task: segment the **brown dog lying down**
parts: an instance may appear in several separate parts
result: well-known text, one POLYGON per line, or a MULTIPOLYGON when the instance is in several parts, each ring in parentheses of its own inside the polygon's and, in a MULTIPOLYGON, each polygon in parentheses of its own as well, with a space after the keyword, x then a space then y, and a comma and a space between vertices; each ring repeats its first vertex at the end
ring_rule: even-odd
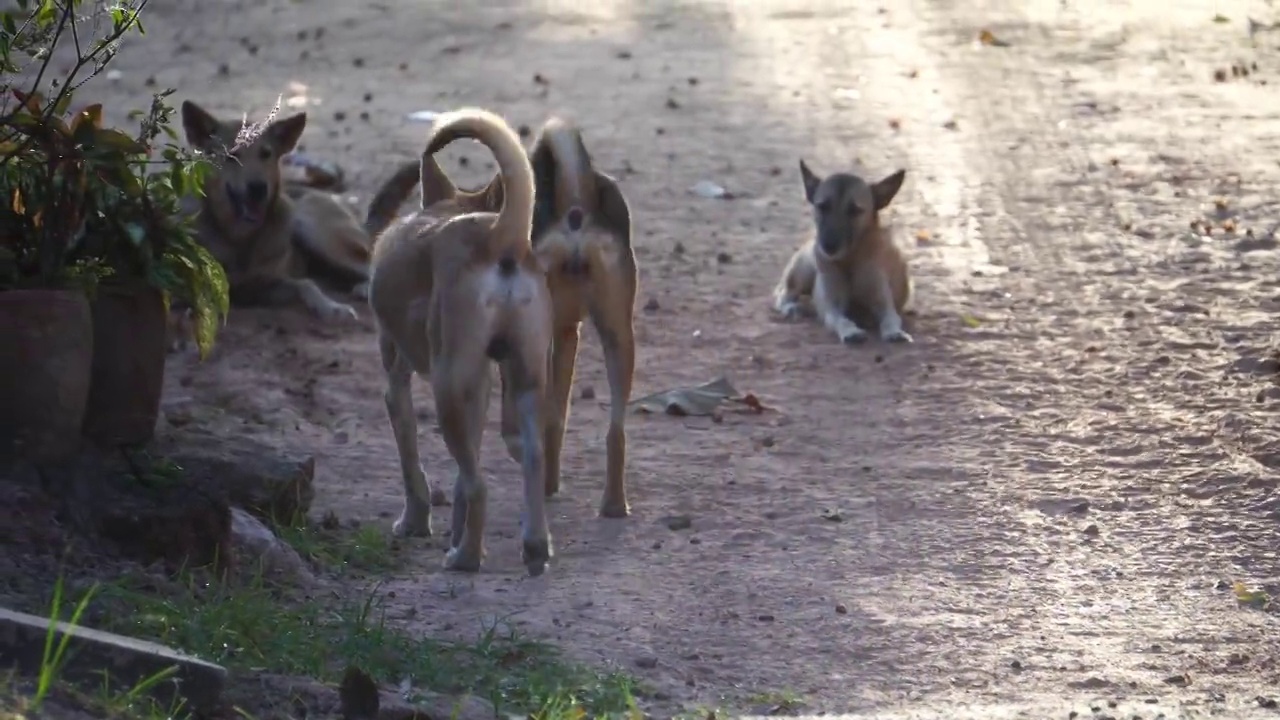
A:
POLYGON ((792 255, 774 292, 774 308, 789 319, 805 313, 805 300, 812 299, 812 308, 822 323, 845 343, 858 343, 867 339, 867 327, 875 327, 885 342, 912 342, 912 337, 902 328, 902 315, 912 296, 912 284, 905 259, 887 227, 882 226, 879 215, 899 192, 906 173, 902 169, 872 184, 852 173, 836 173, 819 179, 801 159, 800 166, 806 200, 812 207, 816 233, 792 255))
POLYGON ((246 128, 243 122, 218 119, 192 101, 181 104, 182 120, 188 143, 214 160, 215 172, 206 184, 204 198, 187 198, 188 211, 197 215, 198 240, 223 264, 227 274, 234 305, 302 305, 319 318, 329 320, 357 316, 353 306, 330 299, 317 284, 316 278, 347 286, 358 298, 367 295, 369 253, 373 244, 357 216, 336 195, 304 186, 282 182, 281 159, 294 149, 306 125, 305 112, 271 122, 262 128, 246 128))

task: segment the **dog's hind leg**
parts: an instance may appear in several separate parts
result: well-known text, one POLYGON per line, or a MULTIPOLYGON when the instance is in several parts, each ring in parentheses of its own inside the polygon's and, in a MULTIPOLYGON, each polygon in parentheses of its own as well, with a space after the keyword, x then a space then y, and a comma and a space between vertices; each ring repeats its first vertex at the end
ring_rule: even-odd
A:
POLYGON ((432 368, 432 382, 441 432, 448 450, 458 467, 454 493, 453 526, 451 530, 451 546, 443 563, 446 569, 468 572, 478 571, 483 561, 487 497, 487 485, 479 473, 478 462, 479 438, 475 437, 476 415, 483 415, 483 394, 487 395, 489 366, 487 362, 465 363, 455 357, 448 364, 432 368))
POLYGON ((623 518, 630 514, 625 482, 626 444, 625 419, 633 381, 636 348, 630 306, 623 302, 593 310, 593 322, 601 339, 610 391, 610 418, 606 439, 606 479, 600 515, 607 518, 623 518), (610 313, 606 317, 600 311, 610 313))
POLYGON ((543 438, 548 426, 548 385, 546 356, 550 337, 545 328, 533 327, 523 329, 519 353, 506 362, 515 414, 518 423, 522 453, 521 461, 524 484, 524 512, 522 516, 522 558, 530 575, 537 576, 543 573, 553 554, 552 543, 546 511, 546 489, 547 465, 543 438))
POLYGON ((560 487, 560 457, 571 403, 570 399, 576 364, 580 335, 580 323, 558 329, 553 344, 550 381, 548 390, 547 421, 544 444, 546 472, 545 481, 545 494, 549 497, 556 494, 560 487))
POLYGON ((431 536, 431 491, 420 462, 417 440, 417 428, 411 393, 411 386, 414 370, 408 358, 399 351, 390 337, 382 336, 379 341, 383 364, 388 383, 385 395, 386 408, 393 431, 401 465, 404 488, 404 508, 400 517, 393 525, 393 533, 399 536, 431 536))

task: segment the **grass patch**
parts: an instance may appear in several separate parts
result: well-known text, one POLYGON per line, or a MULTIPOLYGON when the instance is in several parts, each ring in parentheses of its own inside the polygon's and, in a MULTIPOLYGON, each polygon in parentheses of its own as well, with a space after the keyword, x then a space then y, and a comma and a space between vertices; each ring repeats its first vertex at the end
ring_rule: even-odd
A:
POLYGON ((547 719, 631 716, 636 712, 631 679, 619 673, 598 672, 564 661, 552 647, 522 638, 504 623, 494 622, 469 643, 452 643, 414 636, 386 624, 382 597, 375 588, 358 602, 303 600, 294 602, 261 583, 235 588, 198 582, 189 576, 179 591, 158 595, 123 582, 102 589, 109 630, 160 642, 229 668, 305 676, 336 683, 347 663, 357 665, 381 683, 399 684, 407 678, 413 686, 445 693, 468 693, 488 700, 501 710, 524 713, 547 719))
POLYGON ((318 523, 311 523, 304 519, 291 525, 280 525, 273 529, 279 538, 294 548, 305 560, 340 575, 353 571, 374 573, 394 570, 402 565, 404 548, 400 542, 385 529, 373 524, 362 524, 353 528, 344 528, 335 516, 328 515, 318 523))

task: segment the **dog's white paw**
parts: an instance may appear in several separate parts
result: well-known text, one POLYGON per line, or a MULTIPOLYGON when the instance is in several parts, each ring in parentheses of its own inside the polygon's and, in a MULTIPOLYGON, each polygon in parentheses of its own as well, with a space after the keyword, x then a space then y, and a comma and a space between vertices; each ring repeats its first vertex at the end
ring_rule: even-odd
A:
POLYGON ((865 342, 868 338, 866 331, 855 326, 840 329, 838 334, 842 343, 849 345, 860 344, 865 342))
POLYGON ((913 342, 912 335, 901 329, 897 329, 882 333, 882 340, 886 342, 895 343, 909 343, 913 342))
POLYGON ((432 536, 430 506, 423 507, 416 503, 407 502, 401 515, 393 524, 392 531, 396 537, 428 537, 432 536))
POLYGON ((443 565, 445 569, 461 572, 478 572, 481 565, 483 552, 475 556, 471 556, 464 553, 461 547, 457 546, 449 549, 446 554, 443 565))
POLYGON ((320 319, 333 321, 347 319, 358 319, 358 312, 351 306, 343 303, 331 302, 316 309, 316 313, 320 319))
POLYGON ((783 319, 788 320, 795 320, 800 318, 804 314, 798 302, 790 301, 782 301, 777 304, 776 310, 783 319))

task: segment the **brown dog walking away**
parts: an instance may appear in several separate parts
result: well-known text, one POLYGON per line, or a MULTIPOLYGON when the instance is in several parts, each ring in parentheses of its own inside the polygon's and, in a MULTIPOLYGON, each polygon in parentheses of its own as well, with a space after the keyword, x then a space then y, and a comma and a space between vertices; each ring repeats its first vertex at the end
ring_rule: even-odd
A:
MULTIPOLYGON (((630 514, 625 481, 626 451, 625 419, 635 367, 634 306, 638 288, 638 268, 631 242, 630 208, 615 179, 595 169, 578 128, 565 120, 553 117, 545 123, 529 152, 535 178, 535 205, 531 240, 549 286, 555 311, 551 385, 545 441, 547 496, 557 493, 560 485, 560 458, 568 415, 582 320, 590 317, 602 342, 611 397, 611 414, 606 440, 606 482, 599 514, 616 519, 630 514)), ((476 191, 458 191, 432 158, 423 158, 420 166, 405 164, 396 173, 406 176, 420 168, 424 207, 448 199, 468 209, 495 211, 502 204, 503 186, 498 175, 484 188, 476 191)), ((510 455, 518 461, 523 455, 516 404, 508 378, 503 372, 502 431, 510 455)), ((366 228, 374 232, 390 221, 408 193, 400 183, 379 193, 371 203, 366 228)))
MULTIPOLYGON (((408 217, 394 221, 375 241, 369 299, 375 317, 381 354, 387 378, 386 405, 400 457, 405 493, 404 511, 392 528, 398 535, 431 535, 431 492, 419 459, 410 381, 415 373, 430 380, 445 446, 457 464, 450 543, 444 566, 459 571, 477 571, 483 561, 487 489, 479 470, 479 454, 491 388, 490 361, 497 362, 509 383, 521 439, 525 505, 522 520, 522 556, 530 575, 542 574, 552 554, 543 487, 545 464, 542 436, 546 422, 547 361, 551 342, 551 298, 530 241, 534 199, 534 174, 517 135, 501 117, 482 109, 468 108, 442 114, 435 120, 421 165, 433 164, 432 155, 456 139, 473 138, 488 146, 498 163, 503 200, 499 213, 466 211, 455 198, 433 203, 408 217)), ((366 224, 376 230, 378 222, 372 216, 366 224)), ((383 198, 396 192, 384 187, 383 198)))
POLYGON ((819 179, 801 159, 800 168, 806 200, 813 208, 815 235, 792 255, 774 292, 774 308, 789 319, 806 313, 805 300, 812 300, 812 312, 845 343, 860 343, 869 337, 866 328, 875 326, 882 340, 890 342, 912 342, 912 338, 902 327, 902 314, 912 298, 912 283, 904 255, 894 242, 890 228, 881 224, 879 213, 887 207, 902 186, 906 170, 900 170, 872 184, 851 173, 835 173, 819 179))
POLYGON ((370 241, 356 216, 333 194, 281 183, 280 159, 295 148, 307 122, 305 112, 271 122, 259 132, 245 132, 244 122, 220 120, 190 100, 181 105, 182 120, 188 143, 211 158, 217 170, 205 185, 205 198, 187 200, 197 215, 198 240, 223 264, 229 279, 232 302, 238 305, 285 305, 299 302, 321 319, 356 317, 355 308, 327 297, 312 276, 327 276, 348 284, 358 296, 367 292, 370 241))

